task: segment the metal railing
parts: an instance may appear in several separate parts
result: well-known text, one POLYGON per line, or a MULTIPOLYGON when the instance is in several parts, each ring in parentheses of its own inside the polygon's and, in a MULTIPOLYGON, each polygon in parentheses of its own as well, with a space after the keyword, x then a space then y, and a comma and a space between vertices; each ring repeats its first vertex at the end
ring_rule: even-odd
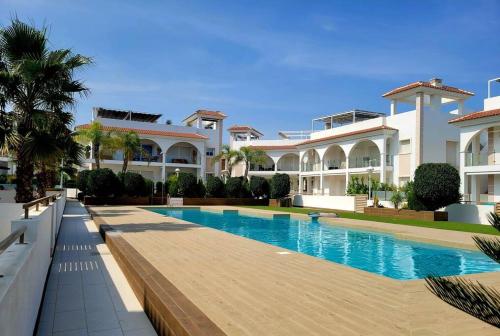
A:
POLYGON ((24 244, 24 236, 26 229, 27 231, 27 227, 28 226, 24 225, 18 229, 13 232, 0 242, 0 254, 1 254, 18 239, 20 244, 24 244))
POLYGON ((494 152, 489 153, 485 152, 481 153, 464 153, 465 155, 465 166, 472 166, 491 165, 495 165, 496 163, 496 153, 494 152))
POLYGON ((53 203, 57 198, 57 197, 61 196, 61 193, 60 193, 48 196, 25 203, 22 207, 24 210, 24 218, 27 219, 29 218, 29 209, 33 207, 35 207, 36 211, 39 211, 39 205, 42 204, 46 206, 48 206, 51 200, 53 203))
POLYGON ((321 169, 321 163, 319 162, 315 163, 302 163, 302 170, 303 172, 320 171, 321 169))
POLYGON ((356 157, 352 158, 349 158, 349 168, 366 168, 371 166, 372 167, 379 167, 380 165, 380 158, 366 157, 356 157))
POLYGON ((274 171, 275 169, 275 165, 259 165, 251 164, 249 170, 252 171, 274 171))
POLYGON ((338 160, 332 159, 334 160, 326 160, 324 163, 324 169, 325 171, 328 170, 345 169, 346 167, 346 161, 344 160, 338 160))

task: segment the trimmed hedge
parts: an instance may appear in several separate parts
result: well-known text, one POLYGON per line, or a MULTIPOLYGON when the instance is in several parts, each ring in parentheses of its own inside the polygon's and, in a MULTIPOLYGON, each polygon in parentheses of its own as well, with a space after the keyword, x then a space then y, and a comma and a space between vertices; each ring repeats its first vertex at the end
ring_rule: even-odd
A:
POLYGON ((220 197, 224 197, 224 184, 220 178, 218 177, 210 176, 207 178, 206 187, 206 194, 210 197, 214 197, 218 198, 220 197))
POLYGON ((251 176, 249 186, 251 194, 255 197, 268 197, 269 195, 270 188, 268 180, 266 178, 259 176, 251 176))
POLYGON ((276 198, 276 199, 284 197, 289 195, 290 191, 290 177, 286 174, 281 174, 277 173, 272 177, 271 182, 271 198, 276 198))
POLYGON ((144 192, 146 188, 146 182, 143 176, 140 174, 132 172, 127 172, 123 174, 121 173, 118 175, 123 185, 123 192, 129 196, 135 197, 144 195, 144 192))
POLYGON ((202 198, 204 198, 206 195, 206 188, 202 180, 200 179, 198 180, 197 189, 197 197, 202 198))
POLYGON ((426 163, 421 165, 416 169, 413 187, 416 199, 424 206, 426 210, 436 210, 447 205, 459 202, 461 198, 459 191, 460 185, 460 176, 456 168, 446 163, 426 163))
POLYGON ((87 188, 88 194, 98 197, 103 197, 118 196, 121 191, 121 182, 111 169, 107 168, 103 168, 90 171, 88 178, 87 188))
POLYGON ((84 195, 88 193, 88 178, 91 171, 89 170, 82 170, 84 171, 80 171, 77 175, 76 186, 84 195))
POLYGON ((197 185, 198 184, 197 179, 195 175, 191 173, 180 172, 178 176, 178 181, 179 195, 183 197, 193 197, 197 196, 198 193, 197 188, 198 190, 197 185))

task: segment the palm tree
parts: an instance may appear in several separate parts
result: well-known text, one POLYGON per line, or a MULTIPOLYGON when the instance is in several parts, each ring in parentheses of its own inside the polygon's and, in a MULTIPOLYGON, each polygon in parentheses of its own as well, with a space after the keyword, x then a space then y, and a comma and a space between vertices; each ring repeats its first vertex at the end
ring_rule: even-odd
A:
POLYGON ((118 132, 112 135, 113 148, 116 149, 121 150, 123 154, 123 158, 122 173, 126 173, 128 166, 128 162, 131 161, 136 153, 141 152, 148 153, 142 150, 140 139, 137 133, 133 131, 129 131, 127 132, 118 132))
POLYGON ((16 202, 27 202, 33 200, 33 187, 32 182, 34 175, 36 153, 35 148, 39 149, 44 146, 35 146, 33 135, 35 130, 36 121, 42 118, 73 107, 76 102, 76 95, 84 96, 88 93, 88 89, 81 81, 74 79, 75 72, 91 62, 90 58, 77 54, 73 54, 70 49, 49 50, 47 32, 45 28, 39 30, 14 18, 9 27, 0 28, 0 110, 4 116, 9 114, 10 124, 9 138, 3 135, 0 139, 0 148, 9 148, 9 153, 15 160, 17 165, 16 174, 17 183, 16 196, 16 202), (6 113, 6 107, 11 106, 13 111, 6 113), (7 144, 6 139, 14 140, 7 144))
POLYGON ((259 149, 255 149, 248 146, 245 146, 240 148, 239 152, 243 162, 245 163, 245 167, 244 176, 246 180, 248 177, 248 173, 249 169, 252 164, 264 164, 266 161, 266 155, 265 151, 259 149))
POLYGON ((221 150, 219 154, 214 157, 214 160, 217 161, 224 159, 226 163, 226 167, 228 172, 228 176, 231 177, 232 172, 232 168, 237 164, 243 160, 243 158, 240 152, 236 150, 230 149, 232 148, 228 145, 223 145, 221 150))
MULTIPOLYGON (((460 278, 450 277, 438 277, 430 276, 425 279, 429 289, 438 297, 449 304, 473 316, 499 328, 500 328, 500 292, 493 287, 487 287, 478 282, 474 282, 460 278)), ((500 264, 500 239, 496 238, 486 238, 479 236, 474 236, 473 238, 479 250, 496 262, 500 264)), ((489 222, 496 230, 500 231, 500 215, 491 212, 488 217, 489 222)))
POLYGON ((93 156, 95 160, 97 170, 100 169, 100 163, 101 157, 103 150, 107 147, 112 147, 114 141, 111 136, 111 132, 106 132, 104 131, 101 123, 97 121, 93 121, 88 128, 78 128, 76 135, 77 140, 83 143, 90 143, 92 148, 93 156))

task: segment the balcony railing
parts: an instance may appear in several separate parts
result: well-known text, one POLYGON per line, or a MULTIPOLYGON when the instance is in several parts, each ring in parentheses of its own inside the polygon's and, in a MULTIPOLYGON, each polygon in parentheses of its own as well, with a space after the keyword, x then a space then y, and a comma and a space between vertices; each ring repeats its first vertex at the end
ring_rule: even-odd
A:
POLYGON ((380 165, 380 158, 370 157, 356 157, 352 158, 349 158, 349 168, 366 168, 371 166, 372 167, 379 167, 380 165))
POLYGON ((251 164, 249 170, 252 171, 274 171, 275 169, 275 165, 259 165, 251 164))
POLYGON ((324 163, 324 168, 322 168, 326 171, 328 170, 345 169, 346 167, 346 161, 344 160, 338 160, 332 159, 334 160, 326 160, 324 163))
POLYGON ((284 164, 278 165, 277 171, 299 171, 299 165, 298 163, 296 164, 284 164))
POLYGON ((497 164, 496 154, 495 152, 489 153, 486 152, 482 153, 465 153, 465 166, 476 166, 489 165, 493 165, 497 164))
POLYGON ((321 165, 318 161, 317 163, 302 163, 302 170, 303 172, 320 171, 321 169, 321 165))

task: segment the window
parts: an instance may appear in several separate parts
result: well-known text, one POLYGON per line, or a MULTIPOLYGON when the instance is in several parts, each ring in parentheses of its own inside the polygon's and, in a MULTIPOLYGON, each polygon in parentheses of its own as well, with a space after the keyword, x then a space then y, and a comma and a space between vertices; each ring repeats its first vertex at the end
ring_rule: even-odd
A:
POLYGON ((206 156, 211 157, 213 157, 215 152, 215 148, 207 148, 206 151, 206 156))
POLYGON ((410 139, 405 139, 407 140, 401 140, 399 143, 399 154, 407 154, 411 153, 411 144, 410 139))

